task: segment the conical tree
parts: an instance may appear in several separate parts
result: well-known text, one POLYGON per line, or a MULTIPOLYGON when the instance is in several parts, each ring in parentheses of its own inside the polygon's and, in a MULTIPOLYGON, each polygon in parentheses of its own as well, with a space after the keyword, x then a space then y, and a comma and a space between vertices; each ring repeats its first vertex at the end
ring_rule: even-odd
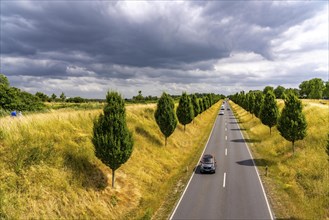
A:
POLYGON ((255 94, 255 98, 254 111, 255 116, 259 118, 260 116, 261 108, 264 100, 263 93, 261 91, 257 91, 255 94))
POLYGON ((201 99, 198 100, 200 109, 200 114, 203 113, 204 109, 203 104, 203 100, 201 99))
POLYGON ((105 164, 111 168, 112 172, 112 186, 114 189, 115 181, 115 171, 130 158, 133 150, 133 140, 132 133, 128 130, 126 122, 125 107, 124 101, 121 96, 116 92, 108 92, 106 98, 106 104, 103 110, 103 114, 100 114, 99 118, 94 121, 93 134, 92 142, 95 147, 95 153, 98 158, 105 164))
POLYGON ((168 94, 164 93, 163 93, 159 100, 158 99, 157 108, 155 112, 155 119, 161 131, 165 137, 165 147, 167 144, 167 139, 174 131, 177 125, 177 120, 175 112, 175 105, 173 100, 168 94))
POLYGON ((186 125, 190 123, 194 118, 194 112, 192 103, 190 98, 184 91, 182 95, 180 98, 178 107, 176 112, 178 120, 183 126, 184 124, 184 132, 186 128, 186 125))
POLYGON ((195 94, 193 94, 191 98, 194 112, 194 117, 195 117, 201 112, 198 99, 197 98, 195 94))
POLYGON ((278 116, 279 118, 279 113, 274 93, 272 90, 268 90, 265 96, 264 101, 262 105, 260 116, 260 119, 262 123, 270 128, 270 135, 271 133, 271 128, 275 126, 277 124, 278 116))
POLYGON ((294 145, 295 141, 304 139, 305 135, 306 137, 306 133, 307 123, 305 117, 302 111, 302 104, 300 100, 294 94, 290 93, 286 96, 285 101, 285 105, 283 109, 280 117, 278 121, 278 129, 280 133, 280 135, 290 142, 292 142, 292 149, 294 154, 294 150, 295 152, 294 145))

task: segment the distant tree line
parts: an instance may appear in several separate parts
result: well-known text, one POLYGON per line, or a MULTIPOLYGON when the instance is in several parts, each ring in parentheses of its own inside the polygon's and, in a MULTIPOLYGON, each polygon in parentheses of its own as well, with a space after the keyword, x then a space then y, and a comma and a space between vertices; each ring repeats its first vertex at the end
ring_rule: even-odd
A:
POLYGON ((263 91, 264 95, 269 90, 273 91, 277 99, 284 99, 284 95, 290 93, 294 93, 297 97, 307 99, 329 99, 329 81, 325 82, 322 79, 318 78, 312 78, 314 79, 304 81, 299 85, 299 89, 295 88, 284 88, 284 87, 280 85, 275 88, 270 86, 266 86, 263 91))
POLYGON ((0 113, 2 114, 6 111, 11 111, 15 110, 20 111, 39 111, 45 108, 45 106, 41 100, 35 96, 27 92, 26 92, 14 87, 11 87, 9 82, 6 76, 2 74, 0 74, 0 113))

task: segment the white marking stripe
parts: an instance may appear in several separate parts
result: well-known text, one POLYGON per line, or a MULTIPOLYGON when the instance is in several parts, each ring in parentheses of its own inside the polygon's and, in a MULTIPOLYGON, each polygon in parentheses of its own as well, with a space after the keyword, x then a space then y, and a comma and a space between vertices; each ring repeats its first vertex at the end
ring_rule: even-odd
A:
POLYGON ((226 182, 226 173, 224 173, 223 184, 223 188, 225 188, 226 182))
POLYGON ((227 128, 225 128, 225 131, 227 131, 227 128))
POLYGON ((227 140, 227 136, 225 136, 225 140, 227 140))
POLYGON ((225 150, 225 156, 227 156, 227 147, 225 150))

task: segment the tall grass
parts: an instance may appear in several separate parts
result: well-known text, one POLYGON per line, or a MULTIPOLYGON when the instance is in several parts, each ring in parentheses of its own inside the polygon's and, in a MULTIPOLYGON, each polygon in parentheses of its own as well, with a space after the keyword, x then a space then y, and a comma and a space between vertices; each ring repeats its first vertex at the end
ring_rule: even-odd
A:
POLYGON ((157 218, 166 218, 169 214, 171 208, 175 201, 167 198, 176 198, 183 187, 182 181, 187 179, 191 175, 196 155, 200 153, 205 143, 217 113, 219 103, 196 118, 193 124, 188 125, 185 134, 180 124, 168 141, 168 145, 164 148, 164 139, 154 120, 155 104, 139 105, 127 105, 127 121, 129 129, 133 132, 135 142, 133 154, 129 161, 116 171, 116 189, 111 189, 111 170, 100 162, 94 155, 94 150, 91 141, 93 122, 102 110, 63 110, 24 116, 19 118, 0 118, 0 218, 11 219, 33 218, 54 219, 92 218, 97 219, 149 219, 162 206, 162 210, 156 213, 157 218))
MULTIPOLYGON (((271 136, 268 129, 269 128, 261 124, 260 120, 252 116, 240 107, 232 103, 233 109, 239 120, 240 124, 245 129, 245 135, 253 141, 250 146, 260 170, 268 192, 275 213, 277 218, 316 219, 325 219, 329 218, 329 167, 328 158, 325 149, 327 139, 329 119, 329 107, 326 102, 322 103, 313 102, 308 100, 303 102, 304 109, 303 109, 308 125, 306 138, 295 143, 297 150, 294 156, 292 153, 291 143, 285 140, 279 133, 275 127, 271 136), (266 164, 269 171, 268 176, 264 176, 266 164)), ((279 101, 278 104, 281 111, 284 105, 283 101, 279 101)))

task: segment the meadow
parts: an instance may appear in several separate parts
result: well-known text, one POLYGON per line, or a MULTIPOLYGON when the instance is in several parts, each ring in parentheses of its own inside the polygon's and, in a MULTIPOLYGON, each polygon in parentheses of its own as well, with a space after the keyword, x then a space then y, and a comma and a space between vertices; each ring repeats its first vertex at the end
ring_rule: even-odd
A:
MULTIPOLYGON (((292 154, 291 142, 286 141, 279 133, 276 127, 272 130, 272 135, 270 135, 268 127, 261 124, 260 120, 244 110, 239 106, 231 102, 232 107, 239 121, 240 125, 243 129, 244 134, 248 141, 263 181, 273 209, 277 219, 329 219, 329 158, 325 151, 329 129, 329 101, 320 100, 303 100, 303 113, 305 114, 308 126, 307 129, 307 135, 304 140, 298 141, 295 144, 296 153, 292 154), (268 172, 267 177, 265 169, 268 165, 268 172)), ((278 104, 280 111, 284 106, 283 100, 278 100, 278 104)))
POLYGON ((15 118, 7 117, 0 118, 0 219, 100 219, 150 219, 153 215, 154 219, 167 219, 176 201, 193 171, 209 135, 221 102, 218 103, 194 119, 194 123, 188 124, 185 132, 180 124, 169 138, 167 146, 164 146, 164 139, 154 119, 155 104, 136 104, 127 106, 127 121, 128 127, 133 133, 135 142, 133 154, 126 164, 119 168, 116 172, 116 188, 111 188, 111 170, 103 164, 94 154, 94 148, 91 142, 93 121, 102 112, 101 108, 84 110, 78 109, 53 109, 48 112, 27 115, 15 118))

